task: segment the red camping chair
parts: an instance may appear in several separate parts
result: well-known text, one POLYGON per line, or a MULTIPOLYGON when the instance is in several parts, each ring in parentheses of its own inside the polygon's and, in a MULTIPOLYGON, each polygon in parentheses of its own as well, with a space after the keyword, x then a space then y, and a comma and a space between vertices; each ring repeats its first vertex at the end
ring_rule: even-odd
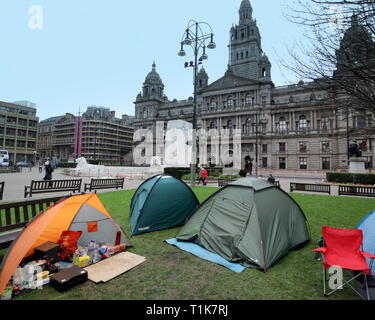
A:
POLYGON ((324 294, 325 296, 329 296, 346 285, 350 286, 362 299, 370 300, 367 279, 367 275, 371 275, 371 269, 375 256, 371 254, 361 251, 363 239, 363 235, 362 230, 350 229, 337 229, 329 227, 323 227, 322 231, 325 247, 313 250, 315 252, 321 252, 323 259, 323 272, 324 294), (344 272, 348 274, 350 271, 354 271, 356 275, 350 274, 351 279, 347 281, 343 278, 343 284, 327 294, 326 284, 329 279, 327 279, 327 269, 332 267, 337 267, 342 268, 344 272), (366 289, 367 297, 364 297, 349 283, 362 276, 366 289), (372 259, 369 267, 366 258, 372 259))

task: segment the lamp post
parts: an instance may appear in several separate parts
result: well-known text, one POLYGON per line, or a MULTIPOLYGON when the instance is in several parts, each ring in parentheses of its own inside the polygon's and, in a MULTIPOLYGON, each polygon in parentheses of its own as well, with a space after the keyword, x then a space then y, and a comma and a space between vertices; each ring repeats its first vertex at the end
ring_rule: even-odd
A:
POLYGON ((194 61, 184 63, 186 68, 190 67, 194 68, 194 92, 193 115, 193 126, 191 171, 191 185, 193 188, 196 184, 197 150, 197 131, 197 83, 198 65, 203 63, 203 61, 208 59, 208 55, 206 53, 206 48, 211 49, 215 49, 216 45, 213 40, 214 35, 211 26, 205 22, 198 22, 192 19, 188 24, 181 41, 181 49, 178 55, 182 57, 187 56, 183 46, 189 46, 193 49, 194 55, 194 61), (203 49, 203 53, 198 60, 200 49, 203 49), (204 27, 210 30, 209 32, 203 30, 204 27), (209 40, 209 43, 206 47, 206 41, 209 40))

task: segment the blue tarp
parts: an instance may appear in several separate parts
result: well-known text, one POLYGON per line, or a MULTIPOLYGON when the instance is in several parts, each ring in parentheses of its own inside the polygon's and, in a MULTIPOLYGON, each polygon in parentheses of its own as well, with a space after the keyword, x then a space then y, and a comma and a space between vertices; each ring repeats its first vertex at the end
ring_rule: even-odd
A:
POLYGON ((246 268, 239 263, 235 263, 229 262, 217 254, 213 253, 198 245, 190 242, 182 242, 175 239, 165 240, 169 244, 177 247, 182 250, 190 253, 198 257, 203 259, 225 267, 237 273, 243 272, 246 268))
MULTIPOLYGON (((365 218, 361 221, 357 228, 362 230, 364 239, 363 240, 363 251, 373 254, 375 254, 375 211, 371 213, 365 218)), ((375 262, 372 266, 372 275, 375 276, 375 262)), ((369 259, 366 260, 369 264, 372 261, 369 259)))

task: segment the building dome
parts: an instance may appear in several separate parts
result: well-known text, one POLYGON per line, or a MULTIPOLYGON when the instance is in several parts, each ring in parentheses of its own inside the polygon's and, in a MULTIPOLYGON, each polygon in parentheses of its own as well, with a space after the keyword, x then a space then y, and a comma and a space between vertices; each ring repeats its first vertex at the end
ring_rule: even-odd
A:
POLYGON ((163 86, 163 83, 160 76, 156 70, 156 66, 155 61, 152 66, 152 70, 147 76, 145 80, 145 85, 159 85, 163 86))

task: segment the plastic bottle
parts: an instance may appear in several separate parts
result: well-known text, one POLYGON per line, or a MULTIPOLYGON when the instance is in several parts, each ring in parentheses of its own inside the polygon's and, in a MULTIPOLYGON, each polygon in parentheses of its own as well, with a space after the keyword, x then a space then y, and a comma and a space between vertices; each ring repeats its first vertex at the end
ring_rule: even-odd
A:
POLYGON ((24 282, 23 273, 23 269, 22 267, 18 267, 14 273, 13 278, 13 286, 19 288, 19 290, 22 290, 23 288, 23 280, 24 282))
POLYGON ((88 255, 90 258, 90 263, 93 263, 95 253, 96 249, 96 242, 92 240, 91 240, 88 247, 88 255))

